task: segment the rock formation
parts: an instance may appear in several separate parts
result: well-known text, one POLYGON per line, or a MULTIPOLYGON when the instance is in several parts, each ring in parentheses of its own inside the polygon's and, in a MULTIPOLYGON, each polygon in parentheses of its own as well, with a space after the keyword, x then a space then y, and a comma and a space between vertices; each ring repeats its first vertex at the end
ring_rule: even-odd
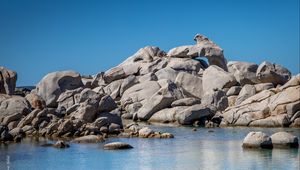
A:
MULTIPOLYGON (((25 135, 35 135, 57 137, 74 137, 89 136, 85 138, 77 138, 83 141, 96 140, 99 136, 121 134, 125 136, 122 119, 132 119, 136 121, 143 121, 163 123, 171 123, 183 125, 191 125, 195 124, 208 127, 223 126, 258 126, 279 127, 300 126, 300 74, 292 77, 290 72, 282 66, 265 62, 259 65, 253 63, 230 61, 228 65, 221 48, 206 37, 198 34, 194 37, 198 44, 193 45, 176 47, 172 49, 167 53, 157 47, 149 46, 142 48, 116 67, 92 76, 85 76, 73 71, 60 71, 47 74, 30 93, 14 95, 16 79, 16 73, 0 66, 0 106, 1 140, 14 140, 14 136, 9 133, 22 131, 25 135), (209 65, 205 61, 197 57, 207 57, 209 65)), ((162 138, 173 136, 169 134, 162 134, 153 132, 148 129, 139 129, 133 133, 138 136, 154 136, 162 138)))

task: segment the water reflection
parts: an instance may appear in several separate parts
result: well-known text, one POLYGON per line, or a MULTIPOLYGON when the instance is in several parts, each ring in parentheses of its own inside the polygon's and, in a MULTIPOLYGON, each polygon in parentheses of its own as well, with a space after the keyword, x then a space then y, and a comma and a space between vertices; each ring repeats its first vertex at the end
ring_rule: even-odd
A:
MULTIPOLYGON (((182 169, 186 170, 199 169, 289 169, 299 169, 299 149, 276 149, 270 150, 266 149, 250 150, 241 148, 242 141, 248 132, 260 130, 268 134, 283 130, 281 129, 243 128, 219 128, 213 129, 213 133, 204 128, 195 132, 188 128, 180 128, 164 127, 162 128, 154 127, 158 130, 171 132, 175 135, 175 139, 154 139, 126 138, 123 139, 113 138, 106 142, 119 141, 130 143, 135 149, 120 151, 108 151, 102 149, 103 143, 97 144, 71 144, 71 147, 67 149, 57 149, 49 147, 40 147, 40 145, 49 141, 41 139, 28 139, 20 144, 0 145, 0 169, 6 169, 6 163, 7 155, 10 155, 11 169, 182 169)), ((293 134, 300 137, 300 129, 293 129, 293 134)))

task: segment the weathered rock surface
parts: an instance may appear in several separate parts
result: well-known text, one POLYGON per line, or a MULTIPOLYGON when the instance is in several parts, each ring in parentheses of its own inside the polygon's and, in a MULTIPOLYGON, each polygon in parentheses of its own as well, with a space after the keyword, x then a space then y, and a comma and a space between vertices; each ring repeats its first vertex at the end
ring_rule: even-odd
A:
POLYGON ((228 106, 228 99, 226 95, 226 93, 221 90, 217 90, 209 93, 205 93, 201 102, 202 105, 215 111, 221 111, 225 110, 228 106))
POLYGON ((234 77, 229 73, 216 66, 210 66, 204 71, 202 80, 203 84, 203 91, 206 92, 210 92, 216 89, 222 90, 224 88, 229 88, 235 85, 236 83, 236 81, 234 77))
POLYGON ((120 142, 110 142, 112 143, 108 143, 103 146, 104 149, 108 150, 112 150, 125 149, 130 149, 134 148, 130 145, 126 143, 120 142))
POLYGON ((236 100, 236 105, 238 105, 242 103, 243 101, 252 96, 256 94, 256 91, 255 86, 247 84, 244 86, 243 87, 238 95, 237 99, 236 100))
POLYGON ((292 135, 292 134, 285 132, 278 132, 270 136, 272 140, 273 147, 282 148, 298 148, 299 146, 298 139, 297 137, 292 135))
POLYGON ((228 71, 233 74, 238 83, 243 86, 246 84, 256 84, 258 81, 256 75, 256 73, 258 66, 257 64, 245 62, 231 61, 232 62, 228 62, 227 67, 228 67, 228 71))
POLYGON ((204 69, 206 68, 205 65, 202 64, 201 61, 195 59, 183 58, 176 58, 173 57, 169 58, 167 67, 165 68, 171 68, 175 70, 176 71, 182 71, 192 73, 197 73, 201 70, 199 69, 204 69))
POLYGON ((226 93, 227 96, 230 97, 228 96, 238 95, 240 92, 242 88, 241 86, 232 86, 231 89, 230 87, 226 93))
POLYGON ((223 49, 222 49, 213 42, 203 35, 197 34, 194 39, 197 43, 196 45, 192 45, 184 46, 177 47, 170 50, 167 55, 171 57, 184 58, 188 58, 205 57, 207 58, 210 65, 216 65, 223 69, 227 71, 226 60, 223 53, 223 49))
POLYGON ((163 139, 174 138, 174 135, 170 133, 164 132, 155 131, 151 129, 148 127, 142 127, 139 125, 135 123, 134 123, 126 126, 124 130, 125 132, 122 133, 121 132, 120 137, 132 137, 149 138, 159 138, 163 139))
POLYGON ((17 73, 14 71, 8 69, 4 67, 0 67, 0 93, 11 95, 14 94, 15 89, 16 85, 17 77, 17 73))
POLYGON ((245 148, 273 148, 272 142, 271 138, 264 133, 260 132, 251 132, 244 138, 243 143, 243 145, 241 145, 245 148))
POLYGON ((143 105, 139 110, 137 114, 138 118, 141 120, 147 120, 156 112, 164 108, 169 107, 171 106, 172 102, 176 100, 180 94, 175 94, 179 91, 174 83, 170 82, 168 82, 166 86, 167 87, 163 87, 149 98, 149 99, 144 102, 143 101, 143 105))
POLYGON ((181 107, 166 108, 159 111, 153 114, 149 120, 148 120, 149 122, 166 123, 178 123, 178 117, 177 115, 187 108, 189 107, 187 106, 179 106, 181 107))
POLYGON ((20 120, 22 117, 27 115, 31 110, 30 105, 26 99, 22 97, 16 96, 14 96, 12 97, 2 101, 0 104, 0 120, 3 120, 1 121, 4 125, 8 125, 10 122, 15 121, 20 121, 20 120))
POLYGON ((257 70, 256 75, 259 81, 263 83, 272 83, 275 85, 280 84, 284 84, 291 78, 291 74, 289 70, 280 65, 276 64, 273 64, 269 62, 264 62, 260 64, 257 70))
POLYGON ((223 114, 224 118, 222 122, 223 125, 252 126, 278 127, 283 126, 288 126, 292 124, 298 116, 294 117, 296 114, 297 109, 292 109, 294 104, 294 108, 298 107, 297 103, 300 101, 300 87, 299 75, 292 78, 287 84, 283 86, 278 89, 274 89, 264 90, 248 98, 240 103, 239 105, 227 108, 223 114))
POLYGON ((57 100, 60 94, 66 91, 67 90, 72 90, 83 86, 83 83, 82 83, 80 74, 73 71, 57 71, 59 72, 55 72, 47 74, 38 84, 36 88, 36 93, 44 99, 46 103, 47 107, 57 107, 57 100))
POLYGON ((39 109, 41 110, 45 108, 46 107, 46 103, 45 102, 41 97, 36 94, 32 93, 30 93, 26 95, 25 98, 29 103, 31 106, 31 108, 35 109, 39 109))
POLYGON ((198 44, 172 48, 167 54, 159 48, 154 46, 147 46, 141 49, 117 66, 104 72, 100 72, 93 76, 83 76, 73 71, 60 71, 47 74, 38 84, 34 90, 30 87, 26 91, 19 90, 27 87, 21 87, 14 93, 16 81, 16 73, 0 66, 0 123, 8 129, 1 132, 2 139, 8 140, 21 141, 23 133, 27 136, 64 137, 79 137, 86 136, 87 140, 96 136, 114 136, 119 135, 125 137, 172 138, 173 134, 157 132, 150 129, 150 133, 138 133, 143 128, 132 124, 131 128, 123 128, 123 123, 121 118, 145 121, 152 123, 170 123, 184 125, 199 125, 207 127, 230 126, 266 126, 270 127, 285 126, 300 127, 300 74, 291 78, 291 73, 285 68, 279 65, 265 62, 259 65, 246 62, 227 62, 222 49, 206 37, 201 35, 196 35, 195 40, 198 44), (197 57, 207 57, 209 65, 205 61, 197 57))
POLYGON ((200 104, 201 102, 201 100, 200 99, 192 98, 185 98, 177 100, 173 102, 172 102, 171 106, 173 107, 182 106, 191 106, 196 104, 200 104))
POLYGON ((97 135, 89 135, 80 137, 74 139, 73 142, 80 143, 94 143, 103 142, 104 140, 105 139, 101 136, 97 135))
POLYGON ((117 108, 117 104, 115 102, 110 96, 111 95, 106 95, 102 97, 99 103, 99 112, 109 112, 117 108))
POLYGON ((188 73, 182 72, 180 72, 177 76, 175 82, 179 87, 182 87, 184 95, 185 93, 186 95, 187 96, 192 96, 197 98, 201 98, 203 94, 202 79, 199 77, 188 73))
POLYGON ((200 104, 198 104, 189 107, 181 111, 176 115, 178 122, 179 123, 183 125, 190 125, 194 123, 196 121, 206 117, 212 114, 211 110, 208 108, 207 108, 200 104))

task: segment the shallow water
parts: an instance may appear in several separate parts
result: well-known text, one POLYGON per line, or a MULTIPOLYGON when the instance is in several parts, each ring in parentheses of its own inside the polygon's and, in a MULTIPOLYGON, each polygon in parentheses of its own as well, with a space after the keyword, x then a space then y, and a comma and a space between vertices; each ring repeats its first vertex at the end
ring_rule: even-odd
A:
POLYGON ((105 143, 115 141, 122 141, 130 144, 135 148, 128 150, 111 151, 102 149, 104 143, 93 144, 78 144, 70 143, 70 148, 66 149, 58 149, 39 146, 47 141, 36 141, 28 139, 19 144, 0 145, 0 169, 57 169, 153 169, 183 169, 187 170, 198 169, 251 169, 289 169, 299 169, 300 165, 299 149, 279 149, 267 150, 263 149, 257 150, 244 150, 241 146, 243 138, 251 131, 262 131, 270 135, 275 132, 284 130, 290 132, 299 137, 300 137, 300 129, 261 128, 218 128, 210 129, 200 128, 196 131, 192 131, 192 128, 186 127, 151 127, 154 129, 167 132, 171 132, 175 135, 175 139, 152 139, 130 138, 110 138, 105 143))

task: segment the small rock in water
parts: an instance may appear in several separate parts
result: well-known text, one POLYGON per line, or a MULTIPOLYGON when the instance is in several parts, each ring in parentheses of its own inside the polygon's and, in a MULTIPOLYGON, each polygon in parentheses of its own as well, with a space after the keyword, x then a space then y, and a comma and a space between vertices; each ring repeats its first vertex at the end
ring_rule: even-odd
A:
POLYGON ((140 129, 138 133, 139 133, 139 137, 146 138, 147 138, 152 134, 154 134, 154 131, 151 129, 147 127, 143 127, 145 128, 140 129))
POLYGON ((197 129, 195 128, 193 128, 192 131, 197 131, 197 129))
POLYGON ((174 135, 170 133, 163 133, 159 136, 162 138, 174 138, 174 135))
POLYGON ((63 141, 57 141, 53 146, 56 148, 66 148, 70 147, 69 144, 68 144, 63 141))
POLYGON ((113 142, 111 143, 105 144, 103 148, 106 150, 114 150, 125 149, 129 149, 133 148, 132 146, 126 143, 120 142, 113 142))
POLYGON ((61 148, 66 148, 70 147, 69 144, 68 144, 63 141, 59 141, 61 140, 57 141, 55 144, 51 143, 47 143, 40 146, 44 147, 48 147, 61 148))

